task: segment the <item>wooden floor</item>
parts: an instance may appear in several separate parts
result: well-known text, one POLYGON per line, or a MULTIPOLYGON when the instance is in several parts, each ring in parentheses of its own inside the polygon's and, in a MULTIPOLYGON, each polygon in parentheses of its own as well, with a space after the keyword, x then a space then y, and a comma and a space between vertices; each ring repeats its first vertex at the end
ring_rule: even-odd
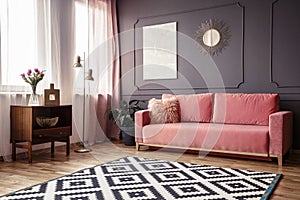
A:
POLYGON ((300 154, 292 154, 286 159, 282 168, 278 168, 275 160, 271 162, 265 161, 258 161, 234 158, 229 158, 217 156, 200 156, 196 154, 156 150, 142 150, 137 152, 134 147, 126 146, 119 142, 107 142, 105 143, 96 145, 92 147, 93 151, 89 153, 75 153, 73 148, 69 157, 65 157, 65 151, 64 146, 56 147, 55 157, 51 158, 50 153, 50 149, 41 150, 33 152, 33 160, 32 164, 28 164, 27 159, 25 154, 18 156, 16 162, 0 162, 0 196, 11 192, 37 184, 78 171, 78 170, 114 160, 126 156, 137 156, 147 158, 151 158, 192 163, 218 166, 261 171, 276 173, 282 173, 283 177, 271 198, 275 200, 278 199, 300 199, 300 154))

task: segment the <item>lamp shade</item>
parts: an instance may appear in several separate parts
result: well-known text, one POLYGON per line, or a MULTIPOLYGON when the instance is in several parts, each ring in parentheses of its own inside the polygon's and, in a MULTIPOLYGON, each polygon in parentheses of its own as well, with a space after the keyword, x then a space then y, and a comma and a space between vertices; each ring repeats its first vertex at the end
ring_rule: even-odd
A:
POLYGON ((94 79, 92 75, 92 69, 89 69, 87 73, 87 77, 86 75, 85 80, 89 80, 93 81, 94 79))
POLYGON ((76 68, 78 67, 82 67, 81 60, 80 56, 77 56, 77 60, 75 64, 72 66, 76 68))

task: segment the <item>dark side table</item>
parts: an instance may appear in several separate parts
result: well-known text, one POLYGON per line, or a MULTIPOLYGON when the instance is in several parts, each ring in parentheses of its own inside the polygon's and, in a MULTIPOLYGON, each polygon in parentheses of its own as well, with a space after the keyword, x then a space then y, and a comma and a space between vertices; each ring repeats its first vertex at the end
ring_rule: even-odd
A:
POLYGON ((16 158, 16 148, 22 148, 28 150, 28 162, 32 164, 32 145, 51 142, 51 156, 54 156, 54 146, 55 141, 66 142, 66 155, 68 156, 70 153, 70 137, 72 134, 72 105, 48 106, 25 106, 11 105, 10 110, 10 123, 11 129, 10 140, 12 144, 12 158, 15 162, 16 158), (36 121, 36 117, 59 117, 57 124, 53 127, 47 128, 43 128, 38 125, 36 121))

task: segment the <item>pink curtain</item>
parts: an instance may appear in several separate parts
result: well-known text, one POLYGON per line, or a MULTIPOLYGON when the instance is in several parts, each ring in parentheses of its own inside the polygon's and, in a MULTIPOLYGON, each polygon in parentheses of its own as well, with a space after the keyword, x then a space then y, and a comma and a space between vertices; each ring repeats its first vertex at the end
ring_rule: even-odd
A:
POLYGON ((93 69, 93 72, 95 80, 90 86, 91 90, 91 97, 89 105, 95 108, 89 107, 90 112, 95 112, 96 116, 91 113, 89 115, 90 119, 87 119, 88 122, 92 122, 94 116, 97 120, 97 123, 93 124, 91 123, 88 127, 94 130, 87 130, 89 143, 94 143, 99 142, 107 138, 110 139, 119 139, 120 130, 112 121, 109 121, 105 114, 108 108, 115 107, 119 104, 120 90, 119 84, 120 78, 119 52, 118 31, 117 23, 116 4, 116 0, 89 0, 89 42, 88 46, 89 50, 88 64, 89 68, 93 69))

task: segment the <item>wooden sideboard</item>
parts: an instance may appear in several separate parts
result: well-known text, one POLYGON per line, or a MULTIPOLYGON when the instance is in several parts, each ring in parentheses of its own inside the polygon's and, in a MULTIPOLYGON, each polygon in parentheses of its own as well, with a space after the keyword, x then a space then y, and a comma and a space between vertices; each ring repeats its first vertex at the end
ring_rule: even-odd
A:
POLYGON ((48 106, 17 106, 11 105, 10 110, 10 119, 11 133, 10 138, 12 145, 12 158, 15 162, 16 158, 16 148, 22 148, 28 150, 28 162, 31 163, 32 161, 32 145, 51 142, 51 156, 55 155, 54 154, 54 145, 55 141, 66 142, 66 155, 68 156, 70 153, 70 137, 72 134, 72 105, 48 106), (38 125, 36 121, 36 117, 59 117, 57 124, 53 127, 47 128, 43 128, 38 125))

